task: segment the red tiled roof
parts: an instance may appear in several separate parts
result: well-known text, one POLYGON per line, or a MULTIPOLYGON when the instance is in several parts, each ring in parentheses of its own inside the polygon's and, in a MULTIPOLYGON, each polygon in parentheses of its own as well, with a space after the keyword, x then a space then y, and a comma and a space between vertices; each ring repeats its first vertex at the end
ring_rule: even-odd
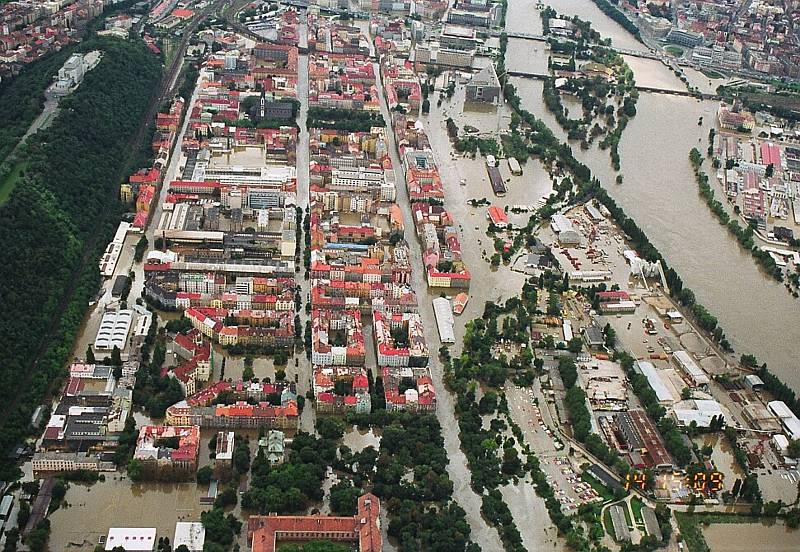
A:
POLYGON ((333 537, 338 541, 358 542, 358 551, 363 552, 382 552, 382 542, 378 523, 380 512, 380 500, 374 495, 369 493, 358 498, 358 513, 354 517, 315 516, 251 516, 248 522, 248 537, 251 542, 252 552, 275 552, 279 540, 305 541, 333 537))

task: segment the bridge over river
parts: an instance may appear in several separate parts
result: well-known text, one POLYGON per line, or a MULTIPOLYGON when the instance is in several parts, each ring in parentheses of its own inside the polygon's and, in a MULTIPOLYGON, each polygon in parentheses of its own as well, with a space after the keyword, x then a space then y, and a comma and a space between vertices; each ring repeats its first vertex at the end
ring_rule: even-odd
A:
MULTIPOLYGON (((636 57, 661 61, 663 57, 658 54, 650 51, 638 50, 614 47, 615 51, 621 54, 636 57)), ((542 42, 548 42, 548 36, 531 33, 521 32, 506 32, 506 37, 542 42)))

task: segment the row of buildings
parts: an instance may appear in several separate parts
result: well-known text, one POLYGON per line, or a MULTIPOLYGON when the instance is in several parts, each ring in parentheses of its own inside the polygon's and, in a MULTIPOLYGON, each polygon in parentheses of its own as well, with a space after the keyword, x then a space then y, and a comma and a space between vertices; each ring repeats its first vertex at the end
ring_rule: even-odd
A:
MULTIPOLYGON (((718 116, 721 132, 716 135, 712 150, 719 167, 717 177, 727 197, 745 220, 762 230, 770 232, 778 239, 794 238, 794 228, 800 219, 800 204, 798 200, 798 191, 800 184, 800 148, 785 144, 784 140, 794 138, 769 116, 762 113, 753 114, 736 105, 730 106, 723 104, 718 111, 718 116)), ((778 266, 786 266, 789 255, 773 254, 778 266)))
MULTIPOLYGON (((142 362, 141 349, 151 332, 152 314, 146 309, 137 305, 130 309, 111 309, 104 313, 94 342, 91 347, 99 360, 95 362, 75 362, 69 366, 69 376, 60 396, 47 421, 33 458, 33 471, 39 473, 80 470, 115 471, 115 453, 128 421, 133 415, 133 391, 136 381, 136 374, 142 362)), ((32 425, 39 427, 40 421, 36 415, 32 425)))
MULTIPOLYGON (((410 286, 411 270, 408 246, 404 239, 404 220, 396 199, 395 169, 390 159, 384 126, 375 126, 357 131, 337 130, 335 124, 310 129, 310 221, 311 333, 314 394, 318 413, 367 412, 372 408, 372 374, 367 364, 367 341, 365 334, 370 328, 387 410, 431 411, 435 406, 435 395, 427 365, 428 354, 415 294, 410 286)), ((369 43, 356 29, 340 31, 340 36, 348 36, 352 49, 336 58, 330 53, 309 56, 315 63, 337 61, 331 72, 339 74, 327 86, 346 78, 356 81, 363 90, 370 90, 369 102, 338 103, 335 108, 349 110, 355 115, 380 108, 372 61, 355 45, 369 43)), ((421 96, 419 85, 407 66, 394 66, 385 81, 394 93, 395 105, 414 105, 418 110, 421 96)), ((310 35, 325 36, 331 23, 311 18, 310 35)), ((311 71, 309 82, 311 106, 320 86, 311 71)))
MULTIPOLYGON (((142 478, 180 480, 191 479, 198 466, 201 428, 219 429, 214 467, 219 477, 231 467, 235 428, 265 428, 276 431, 266 443, 276 463, 282 460, 283 438, 277 439, 277 432, 297 429, 299 414, 295 385, 220 381, 208 386, 214 371, 215 345, 265 348, 288 347, 294 345, 297 243, 300 223, 295 203, 297 129, 295 123, 298 49, 292 43, 255 43, 230 32, 209 30, 200 38, 211 41, 213 53, 204 60, 193 102, 184 110, 182 104, 158 116, 154 146, 171 148, 180 131, 185 110, 187 130, 175 154, 180 156, 179 178, 167 183, 161 182, 166 162, 131 177, 131 194, 135 196, 138 226, 143 229, 152 222, 157 247, 148 253, 145 263, 144 297, 159 308, 182 311, 193 328, 169 340, 170 361, 159 376, 176 378, 187 397, 166 408, 165 424, 140 427, 133 457, 142 467, 142 478)), ((165 11, 175 14, 168 2, 163 4, 165 11)))
MULTIPOLYGON (((464 263, 457 228, 452 216, 443 206, 444 189, 438 166, 423 124, 416 116, 417 111, 409 102, 400 110, 393 111, 392 126, 412 207, 414 230, 423 247, 423 258, 428 286, 435 288, 465 290, 469 288, 471 275, 464 263)), ((381 64, 382 76, 387 85, 387 100, 397 96, 392 87, 398 78, 400 64, 389 56, 385 56, 381 64)), ((404 82, 412 82, 419 88, 419 79, 413 72, 403 73, 404 82)), ((407 89, 417 89, 406 84, 407 89)))
POLYGON ((705 0, 679 4, 660 2, 637 5, 625 2, 622 6, 644 34, 691 50, 690 60, 697 65, 728 70, 746 69, 754 72, 777 76, 797 77, 800 73, 800 52, 792 32, 796 17, 792 6, 761 0, 749 3, 744 9, 738 3, 722 0, 705 0))
MULTIPOLYGON (((291 39, 280 43, 253 42, 236 34, 220 31, 204 31, 204 38, 217 45, 205 61, 193 103, 187 110, 187 131, 181 144, 182 177, 169 183, 154 233, 162 248, 149 252, 146 267, 145 297, 163 309, 183 311, 197 334, 223 346, 271 348, 292 346, 295 338, 295 275, 301 219, 296 204, 297 101, 296 96, 298 49, 291 39)), ((288 15, 282 19, 289 31, 297 21, 288 15)))
POLYGON ((79 40, 83 36, 90 21, 101 14, 106 3, 102 0, 52 0, 43 2, 17 1, 4 3, 0 9, 0 79, 13 78, 28 64, 51 52, 55 52, 79 40))

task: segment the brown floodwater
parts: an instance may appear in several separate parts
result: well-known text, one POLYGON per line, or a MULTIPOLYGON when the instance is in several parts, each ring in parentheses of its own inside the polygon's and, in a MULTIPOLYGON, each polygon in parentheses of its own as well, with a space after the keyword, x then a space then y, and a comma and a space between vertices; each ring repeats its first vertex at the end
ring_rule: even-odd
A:
MULTIPOLYGON (((800 309, 782 286, 760 271, 754 261, 713 217, 699 196, 687 155, 693 146, 705 151, 709 130, 716 122, 717 102, 661 94, 641 93, 637 106, 637 115, 628 123, 619 147, 624 184, 614 184, 617 173, 611 167, 609 153, 594 147, 582 152, 578 144, 572 144, 575 155, 589 166, 610 194, 640 226, 701 302, 716 316, 738 354, 753 353, 784 381, 796 389, 800 389, 800 375, 795 367, 800 347, 800 309)), ((547 0, 557 11, 590 19, 595 28, 621 46, 630 47, 627 40, 617 35, 618 25, 602 14, 590 0, 547 0)), ((524 107, 540 118, 563 140, 565 135, 543 104, 541 96, 542 82, 514 77, 524 107)), ((637 82, 677 88, 681 82, 659 61, 637 59, 632 64, 637 82)), ((506 63, 509 68, 533 63, 513 53, 506 63)), ((695 73, 692 80, 704 78, 695 73)), ((516 0, 511 0, 512 7, 520 3, 516 0)))
POLYGON ((199 521, 201 512, 209 507, 200 504, 200 497, 205 496, 208 487, 190 483, 143 483, 133 484, 126 478, 118 474, 106 474, 106 481, 89 486, 71 483, 65 499, 68 504, 50 515, 51 533, 49 547, 53 552, 80 551, 93 551, 100 537, 106 535, 110 527, 119 526, 156 527, 158 537, 169 537, 172 541, 176 522, 181 521, 199 521))
POLYGON ((708 545, 713 552, 795 552, 800 549, 800 530, 793 530, 786 528, 782 521, 773 523, 718 524, 705 527, 702 531, 708 545))

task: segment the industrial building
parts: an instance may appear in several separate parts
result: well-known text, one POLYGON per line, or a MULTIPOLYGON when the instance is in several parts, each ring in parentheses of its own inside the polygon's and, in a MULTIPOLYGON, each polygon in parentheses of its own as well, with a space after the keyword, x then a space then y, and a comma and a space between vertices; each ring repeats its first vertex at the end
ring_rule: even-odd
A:
POLYGON ((201 522, 176 522, 174 537, 172 542, 173 550, 177 550, 181 546, 185 546, 191 552, 202 552, 205 540, 205 528, 201 522))
POLYGON ((714 400, 697 400, 691 400, 681 401, 675 404, 673 408, 672 415, 679 427, 688 427, 693 424, 698 428, 709 428, 715 419, 727 420, 726 413, 718 402, 714 400))
POLYGON ((634 365, 634 369, 646 377, 650 386, 655 393, 659 402, 663 406, 669 406, 675 403, 679 398, 673 392, 671 386, 667 384, 660 371, 656 369, 654 365, 647 361, 637 361, 634 365))
POLYGON ((94 343, 94 348, 96 352, 111 352, 116 346, 121 352, 125 347, 133 319, 133 311, 128 309, 109 311, 105 312, 102 318, 94 343))
POLYGON ((627 451, 632 465, 637 468, 647 468, 659 470, 673 470, 673 462, 661 439, 659 432, 644 410, 630 410, 614 414, 613 419, 616 430, 615 432, 623 449, 627 451))
POLYGON ((621 505, 614 505, 610 507, 610 513, 615 539, 619 542, 627 542, 631 540, 631 536, 623 510, 621 505))
POLYGON ((487 165, 487 171, 494 194, 500 197, 504 196, 506 194, 507 190, 501 174, 497 167, 487 165))
POLYGON ((579 245, 581 242, 581 235, 573 226, 572 222, 565 216, 561 214, 554 214, 551 219, 551 228, 558 238, 559 243, 562 245, 579 245))
POLYGON ((150 528, 118 527, 120 528, 110 528, 105 540, 105 551, 111 551, 118 547, 130 552, 145 551, 151 551, 155 549, 156 543, 156 528, 150 528))
POLYGON ((453 313, 449 299, 445 297, 438 297, 432 301, 438 329, 440 337, 441 343, 455 343, 455 336, 453 328, 454 324, 454 320, 453 313))
POLYGON ((470 102, 477 102, 494 104, 498 103, 500 96, 500 84, 496 73, 493 64, 488 64, 486 67, 471 77, 466 86, 466 92, 465 101, 470 102))
POLYGON ((586 394, 594 410, 619 410, 627 407, 628 391, 627 380, 620 365, 612 361, 592 359, 589 363, 579 363, 579 374, 584 386, 586 394))
POLYGON ((800 421, 790 408, 782 401, 772 401, 767 404, 768 409, 777 417, 785 433, 790 440, 796 440, 800 439, 800 421))
POLYGON ((682 372, 684 377, 691 387, 707 387, 710 382, 710 380, 703 370, 697 365, 688 352, 682 351, 673 351, 672 359, 677 366, 682 372))
POLYGON ((742 414, 746 422, 752 427, 758 430, 773 433, 777 433, 783 430, 778 418, 766 407, 762 403, 758 402, 745 405, 742 410, 742 414))

